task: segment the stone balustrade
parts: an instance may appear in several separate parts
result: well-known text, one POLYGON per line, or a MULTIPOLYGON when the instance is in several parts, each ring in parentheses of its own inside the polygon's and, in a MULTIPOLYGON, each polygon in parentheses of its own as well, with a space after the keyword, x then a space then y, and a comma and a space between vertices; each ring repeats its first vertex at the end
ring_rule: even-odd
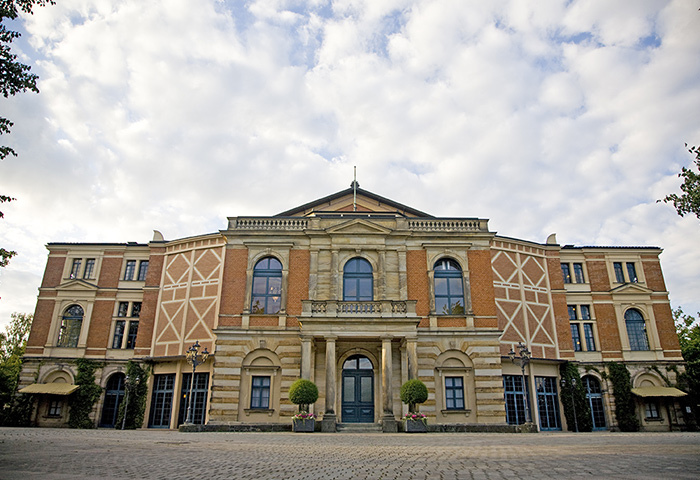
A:
POLYGON ((469 219, 417 219, 409 218, 408 223, 409 229, 415 231, 442 232, 488 232, 487 220, 475 218, 469 219))
POLYGON ((373 318, 382 317, 397 318, 416 317, 416 301, 394 301, 390 300, 378 301, 338 301, 334 300, 318 301, 304 300, 302 303, 302 317, 362 317, 373 318))
POLYGON ((282 230, 286 231, 293 230, 305 230, 308 226, 308 219, 301 217, 237 217, 233 218, 229 218, 229 230, 282 230))

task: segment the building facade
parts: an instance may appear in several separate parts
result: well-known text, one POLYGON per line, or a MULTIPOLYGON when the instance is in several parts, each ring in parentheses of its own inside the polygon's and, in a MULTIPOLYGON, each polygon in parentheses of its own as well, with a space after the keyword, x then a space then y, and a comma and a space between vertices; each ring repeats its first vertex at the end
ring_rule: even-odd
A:
POLYGON ((419 407, 433 425, 503 426, 531 422, 541 430, 565 429, 559 367, 568 361, 577 366, 587 393, 594 429, 615 429, 614 400, 606 369, 609 361, 625 363, 630 371, 643 430, 679 429, 686 420, 673 385, 683 362, 659 260, 659 247, 579 247, 558 245, 553 235, 543 244, 500 236, 489 230, 487 219, 435 217, 364 190, 355 183, 348 189, 272 217, 231 217, 221 232, 167 241, 157 231, 149 244, 48 244, 49 255, 24 360, 21 387, 37 393, 32 422, 37 425, 65 425, 70 395, 75 389, 75 358, 99 359, 98 382, 105 390, 93 413, 96 426, 114 427, 118 405, 124 398, 125 362, 131 358, 152 366, 144 427, 176 428, 183 423, 191 385, 194 423, 213 425, 288 424, 297 407, 288 400, 289 385, 299 377, 316 382, 321 396, 312 409, 322 420, 324 430, 334 431, 338 423, 373 423, 393 432, 406 409, 398 397, 401 384, 417 377, 429 387, 429 400, 419 407), (184 355, 195 341, 213 354, 193 375, 184 355), (518 353, 520 343, 528 348, 532 360, 523 368, 509 357, 510 350, 518 353))

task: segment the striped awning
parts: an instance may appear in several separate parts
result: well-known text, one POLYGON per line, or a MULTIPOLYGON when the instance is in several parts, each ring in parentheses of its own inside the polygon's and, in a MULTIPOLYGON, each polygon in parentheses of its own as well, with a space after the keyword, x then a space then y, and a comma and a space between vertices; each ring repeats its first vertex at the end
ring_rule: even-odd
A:
POLYGON ((682 397, 688 394, 676 388, 669 387, 653 386, 648 386, 646 387, 631 388, 632 393, 640 397, 682 397))
POLYGON ((18 391, 19 393, 34 394, 68 395, 72 393, 79 388, 79 386, 65 383, 51 383, 41 384, 35 383, 23 388, 18 391))

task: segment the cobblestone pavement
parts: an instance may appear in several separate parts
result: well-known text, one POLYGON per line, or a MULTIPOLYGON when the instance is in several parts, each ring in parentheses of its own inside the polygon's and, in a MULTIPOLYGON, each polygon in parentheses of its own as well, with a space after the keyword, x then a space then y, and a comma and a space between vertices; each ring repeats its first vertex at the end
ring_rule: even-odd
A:
POLYGON ((700 479, 700 433, 657 433, 635 434, 622 433, 454 434, 339 434, 247 433, 187 433, 148 430, 128 431, 0 428, 0 479, 26 480, 43 479, 273 479, 386 479, 407 480, 430 479, 575 478, 666 479, 700 479))

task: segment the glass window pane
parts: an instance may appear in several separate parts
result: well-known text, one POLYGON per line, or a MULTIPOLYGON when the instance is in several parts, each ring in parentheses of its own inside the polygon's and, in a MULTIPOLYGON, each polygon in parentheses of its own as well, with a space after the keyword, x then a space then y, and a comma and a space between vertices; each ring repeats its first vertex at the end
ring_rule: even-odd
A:
POLYGON ((253 293, 256 294, 265 294, 267 289, 267 282, 268 278, 266 277, 254 277, 253 282, 253 293))
POLYGON ((448 279, 449 285, 449 292, 451 296, 458 295, 463 295, 462 281, 462 277, 453 277, 448 279))
POLYGON ((448 293, 448 279, 443 277, 437 277, 436 275, 435 280, 435 294, 438 295, 447 295, 448 293))
POLYGON ((372 291, 372 279, 358 279, 359 287, 359 294, 360 300, 369 301, 373 298, 372 291))
POLYGON ((265 313, 272 314, 279 313, 281 306, 281 297, 277 296, 275 297, 268 297, 267 307, 265 313))
POLYGON ((372 377, 360 377, 360 389, 361 387, 360 400, 362 402, 372 402, 372 377))
POLYGON ((267 293, 277 295, 281 294, 282 277, 268 277, 267 293))
POLYGON ((370 369, 370 371, 373 367, 371 362, 368 358, 364 357, 359 357, 359 369, 370 369))
POLYGON ((451 312, 450 306, 449 306, 447 298, 437 298, 435 299, 436 309, 436 313, 440 315, 449 315, 451 312))
POLYGON ((355 378, 350 376, 343 378, 344 385, 343 386, 343 402, 355 402, 355 378))

